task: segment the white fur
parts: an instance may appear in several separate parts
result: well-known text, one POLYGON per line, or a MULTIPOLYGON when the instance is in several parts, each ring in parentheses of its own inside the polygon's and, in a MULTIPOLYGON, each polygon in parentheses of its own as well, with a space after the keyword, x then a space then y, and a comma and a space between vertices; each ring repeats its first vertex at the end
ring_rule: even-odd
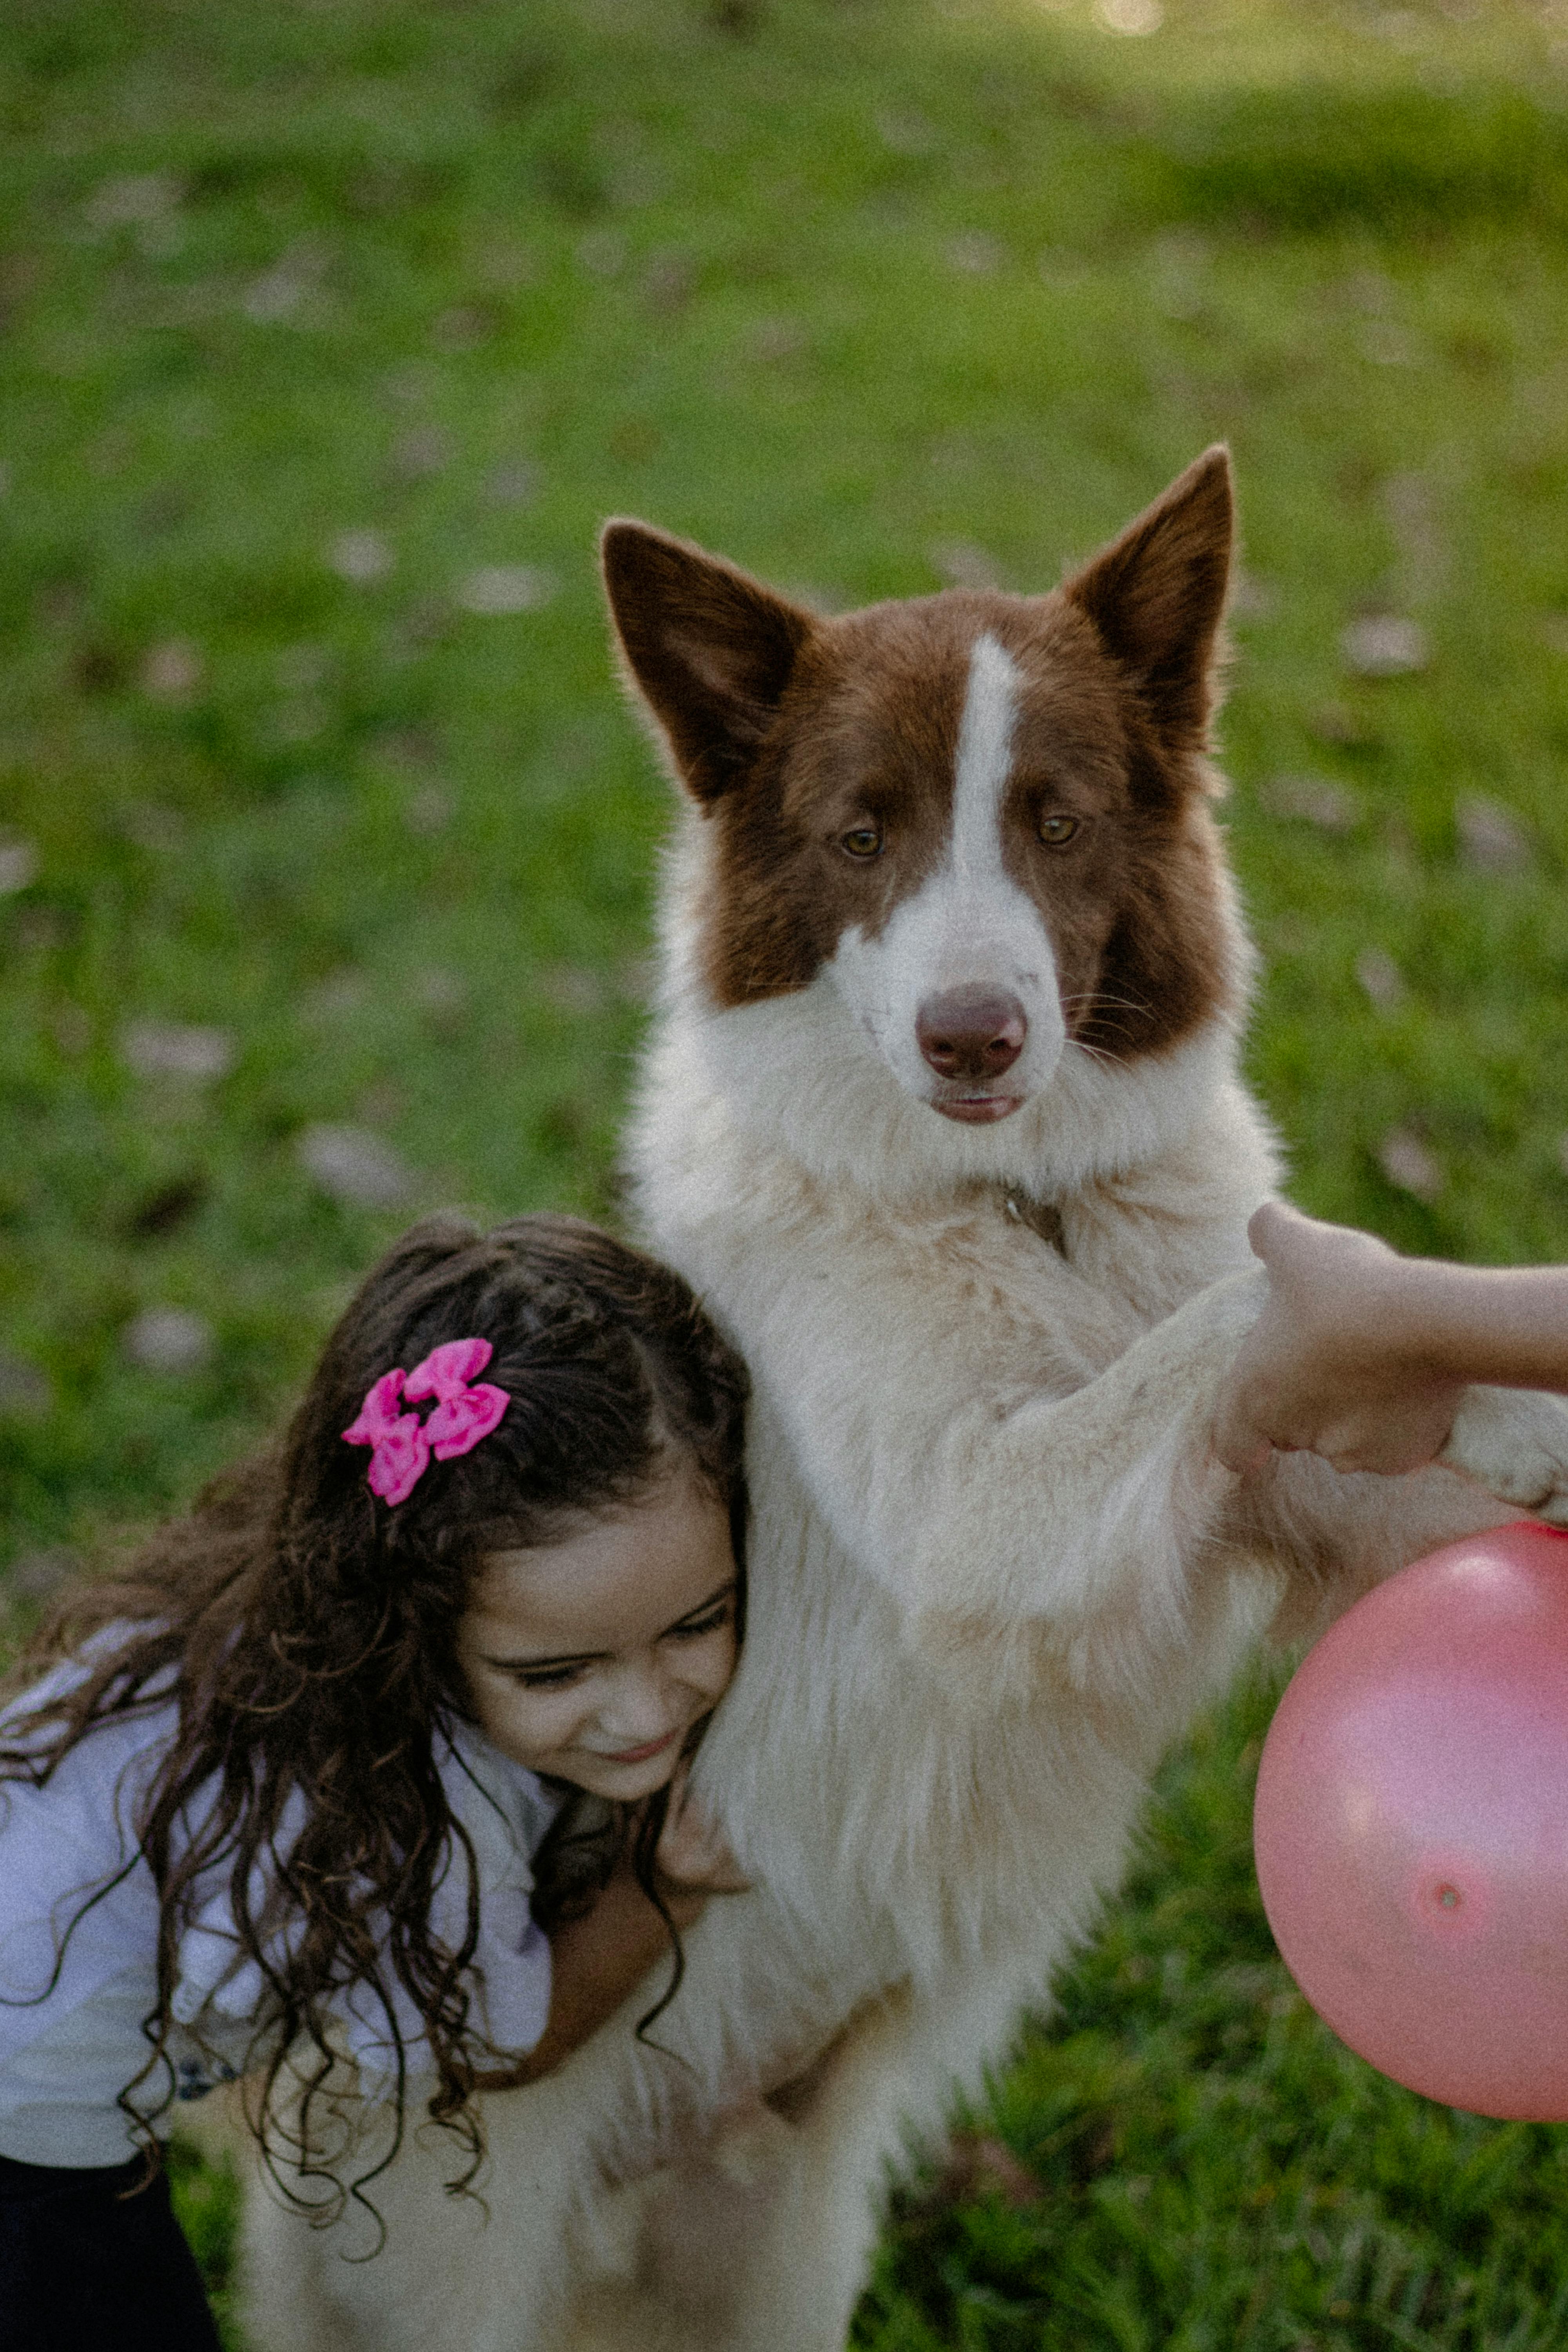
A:
POLYGON ((904 1095, 918 1104, 933 1100, 937 1082, 917 1043, 915 1019, 921 1003, 931 995, 966 984, 1008 991, 1022 1003, 1027 1024, 1026 1046, 1006 1077, 1005 1091, 1033 1096, 1048 1085, 1066 1042, 1051 941, 1042 916, 1027 893, 1005 872, 1000 814, 1010 772, 1020 672, 996 639, 984 633, 974 643, 955 757, 952 823, 946 857, 934 874, 898 907, 879 937, 869 939, 858 926, 847 931, 823 977, 884 1060, 904 1095))
MULTIPOLYGON (((374 2189, 391 2234, 375 2260, 350 2267, 365 2232, 312 2236, 263 2199, 251 2201, 252 2336, 279 2352, 839 2352, 874 2233, 884 2167, 916 2137, 938 2135, 956 2089, 976 2089, 1122 1872, 1150 1771, 1287 1601, 1302 1627, 1430 1545, 1507 1515, 1446 1470, 1403 1481, 1338 1476, 1304 1456, 1282 1465, 1261 1502, 1245 1507, 1206 1443, 1218 1384, 1260 1298, 1244 1226, 1275 1180, 1271 1140, 1235 1076, 1232 1027, 1222 1018, 1168 1055, 1117 1066, 1064 1050, 1054 1075, 1014 1118, 986 1128, 953 1127, 917 1098, 828 972, 799 994, 723 1013, 704 998, 694 953, 708 835, 693 814, 668 872, 666 982, 629 1138, 637 1204, 650 1243, 682 1268, 747 1355, 754 1378, 751 1620, 742 1667, 702 1748, 698 1778, 755 1885, 710 1906, 688 1942, 688 1982, 655 2031, 674 2059, 631 2038, 637 2001, 552 2078, 486 2103, 488 2213, 437 2193, 451 2159, 426 2128, 374 2189), (1066 1246, 1057 1251, 1006 1206, 1010 1186, 1056 1206, 1066 1246), (822 2057, 775 2113, 755 2098, 822 2057)), ((1005 671, 977 648, 961 759, 953 854, 931 908, 979 890, 987 938, 1023 938, 982 820, 1005 756, 1005 671)), ((1489 1399, 1468 1416, 1477 1465, 1560 1509, 1568 1488, 1568 1414, 1548 1401, 1489 1399)), ((942 962, 948 930, 928 909, 897 950, 905 1005, 942 962)), ((1238 977, 1247 951, 1228 909, 1225 949, 1238 977)))

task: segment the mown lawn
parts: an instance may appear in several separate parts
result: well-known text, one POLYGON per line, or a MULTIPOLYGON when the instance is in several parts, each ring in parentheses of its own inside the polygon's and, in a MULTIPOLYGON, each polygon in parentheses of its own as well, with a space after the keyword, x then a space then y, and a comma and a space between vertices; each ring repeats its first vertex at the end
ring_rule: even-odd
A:
MULTIPOLYGON (((1251 1070, 1291 1150, 1299 1198, 1420 1248, 1491 1259, 1568 1255, 1568 1078, 1560 1013, 1568 963, 1568 9, 1462 0, 1121 0, 560 1, 8 0, 0 11, 0 1458, 13 1632, 72 1562, 175 1504, 277 1414, 370 1255, 421 1206, 615 1208, 614 1142, 646 982, 648 894, 665 792, 610 680, 591 552, 604 514, 642 512, 835 604, 973 578, 1044 586, 1218 436, 1237 453, 1247 546, 1226 737, 1234 851, 1265 957, 1251 1070)), ((1258 1913, 1247 1842, 1250 1773, 1268 1703, 1260 1686, 1170 1765, 1139 1875, 945 2175, 901 2189, 858 2337, 865 2347, 1547 2350, 1568 2338, 1568 2137, 1451 2116, 1379 2083, 1290 1995, 1258 1913)), ((187 2168, 180 2192, 216 2280, 226 2263, 229 2200, 220 2178, 187 2168)))

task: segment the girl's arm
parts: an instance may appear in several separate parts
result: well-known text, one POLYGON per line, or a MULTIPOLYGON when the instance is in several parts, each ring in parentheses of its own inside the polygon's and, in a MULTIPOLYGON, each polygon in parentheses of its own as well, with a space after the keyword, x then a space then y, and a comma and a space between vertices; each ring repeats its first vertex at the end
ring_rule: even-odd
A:
POLYGON ((622 1861, 586 1915, 563 1924, 552 1938, 552 1991, 547 2022, 542 2040, 514 2067, 477 2076, 480 2088, 519 2087, 552 2072, 616 2011, 669 1945, 668 1930, 633 1874, 629 1863, 622 1861))
MULTIPOLYGON (((586 1915, 563 1924, 552 1939, 552 1994, 546 2029, 539 2043, 515 2067, 477 2076, 480 2089, 520 2087, 553 2071, 612 2016, 670 1946, 668 1928, 624 1856, 586 1915)), ((681 1765, 655 1858, 659 1891, 678 1931, 694 1926, 712 1893, 742 1891, 745 1887, 721 1833, 685 1796, 687 1766, 681 1765)))
POLYGON ((1281 1203, 1268 1203, 1251 1220, 1248 1237, 1270 1276, 1268 1304, 1238 1351, 1220 1401, 1214 1442, 1221 1460, 1238 1473, 1260 1467, 1270 1449, 1315 1451, 1340 1469, 1402 1474, 1433 1461, 1447 1440, 1463 1388, 1471 1382, 1568 1391, 1568 1267, 1481 1269, 1401 1257, 1372 1236, 1306 1218, 1281 1203))

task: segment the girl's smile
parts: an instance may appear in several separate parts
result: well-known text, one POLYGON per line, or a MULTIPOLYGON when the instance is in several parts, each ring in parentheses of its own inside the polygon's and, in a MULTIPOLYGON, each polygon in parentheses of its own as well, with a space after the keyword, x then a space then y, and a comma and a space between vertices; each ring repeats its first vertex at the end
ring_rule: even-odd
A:
POLYGON ((530 1769, 618 1801, 634 1801, 669 1780, 690 1727, 710 1712, 731 1678, 736 1656, 736 1572, 727 1507, 683 1468, 637 1502, 581 1520, 558 1542, 489 1554, 458 1630, 457 1652, 476 1720, 495 1747, 530 1769))

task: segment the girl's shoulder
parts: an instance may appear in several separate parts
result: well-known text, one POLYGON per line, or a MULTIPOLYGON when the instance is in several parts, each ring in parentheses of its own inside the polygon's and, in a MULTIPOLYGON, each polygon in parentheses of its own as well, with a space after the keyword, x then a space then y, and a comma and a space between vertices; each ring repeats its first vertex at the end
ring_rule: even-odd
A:
MULTIPOLYGON (((159 1621, 128 1618, 113 1620, 84 1638, 72 1652, 53 1661, 34 1678, 0 1698, 0 1738, 11 1745, 28 1717, 64 1699, 134 1643, 160 1630, 159 1621)), ((171 1695, 178 1669, 172 1664, 149 1680, 146 1694, 151 1701, 171 1695)))
POLYGON ((549 1831, 566 1792, 544 1783, 539 1776, 499 1749, 473 1726, 452 1715, 437 1724, 434 1753, 449 1809, 477 1844, 483 1868, 487 1854, 497 1862, 516 1857, 531 1860, 549 1831))
POLYGON ((49 1832, 106 1860, 135 1842, 135 1809, 177 1732, 178 1708, 173 1687, 177 1670, 171 1666, 150 1680, 144 1694, 132 1706, 103 1715, 71 1738, 61 1707, 141 1627, 128 1622, 101 1628, 69 1656, 58 1660, 0 1706, 0 1839, 26 1822, 35 1834, 47 1819, 49 1832))

